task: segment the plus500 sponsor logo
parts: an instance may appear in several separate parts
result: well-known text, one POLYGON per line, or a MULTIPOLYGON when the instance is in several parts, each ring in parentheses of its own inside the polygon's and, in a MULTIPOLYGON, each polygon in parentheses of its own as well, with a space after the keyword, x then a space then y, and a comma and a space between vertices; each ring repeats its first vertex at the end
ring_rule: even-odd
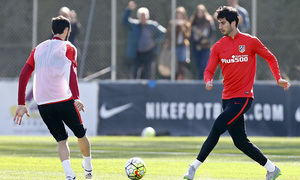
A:
POLYGON ((232 55, 232 59, 221 59, 221 62, 226 64, 231 63, 246 62, 248 61, 248 55, 232 55))

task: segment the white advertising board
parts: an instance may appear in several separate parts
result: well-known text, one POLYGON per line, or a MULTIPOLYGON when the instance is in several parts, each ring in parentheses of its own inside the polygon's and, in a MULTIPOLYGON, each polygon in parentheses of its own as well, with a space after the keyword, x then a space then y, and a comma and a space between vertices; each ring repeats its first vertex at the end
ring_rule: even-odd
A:
MULTIPOLYGON (((0 106, 0 135, 38 135, 51 136, 46 126, 41 118, 35 102, 31 94, 32 88, 32 82, 29 82, 27 86, 26 97, 26 103, 30 116, 31 117, 23 116, 23 120, 21 125, 16 124, 13 120, 15 112, 18 102, 18 81, 0 80, 0 87, 1 91, 0 96, 1 101, 0 106)), ((79 83, 80 97, 81 100, 84 104, 85 108, 85 112, 80 111, 82 120, 84 124, 87 129, 87 136, 96 136, 98 123, 97 117, 98 89, 98 84, 93 82, 89 83, 81 82, 79 83)), ((73 136, 73 133, 67 128, 70 136, 73 136)))

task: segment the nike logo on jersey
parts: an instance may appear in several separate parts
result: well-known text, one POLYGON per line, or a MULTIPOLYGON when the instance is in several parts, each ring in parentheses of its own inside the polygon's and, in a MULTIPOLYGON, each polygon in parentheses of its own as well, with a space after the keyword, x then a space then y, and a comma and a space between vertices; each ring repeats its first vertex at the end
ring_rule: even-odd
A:
POLYGON ((111 117, 124 111, 132 106, 132 103, 130 103, 120 106, 109 109, 108 110, 105 103, 101 106, 100 111, 100 117, 104 119, 107 119, 111 117))

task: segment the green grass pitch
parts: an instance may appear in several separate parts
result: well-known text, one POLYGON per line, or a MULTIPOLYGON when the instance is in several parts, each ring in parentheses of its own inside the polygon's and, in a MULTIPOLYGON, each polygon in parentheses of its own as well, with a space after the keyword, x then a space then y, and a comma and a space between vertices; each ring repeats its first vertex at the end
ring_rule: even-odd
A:
MULTIPOLYGON (((94 174, 93 179, 102 180, 124 180, 128 179, 125 174, 124 167, 126 161, 132 157, 139 157, 143 159, 146 164, 147 172, 143 180, 178 180, 183 179, 183 175, 187 169, 189 164, 195 159, 206 137, 161 137, 147 138, 128 136, 102 136, 100 137, 90 137, 92 148, 92 161, 94 169, 94 174)), ((60 180, 65 178, 63 170, 57 154, 57 146, 55 140, 51 137, 38 137, 0 136, 0 180, 21 180, 25 179, 44 180, 49 179, 60 180)), ((218 144, 204 163, 200 167, 196 173, 195 180, 265 180, 266 170, 235 148, 230 137, 222 136, 218 144)), ((250 137, 250 140, 255 144, 277 165, 282 169, 282 175, 277 179, 288 180, 300 180, 300 138, 250 137)), ((71 153, 71 164, 76 176, 77 180, 85 179, 83 171, 81 167, 82 157, 79 151, 76 138, 70 137, 69 142, 71 153)))

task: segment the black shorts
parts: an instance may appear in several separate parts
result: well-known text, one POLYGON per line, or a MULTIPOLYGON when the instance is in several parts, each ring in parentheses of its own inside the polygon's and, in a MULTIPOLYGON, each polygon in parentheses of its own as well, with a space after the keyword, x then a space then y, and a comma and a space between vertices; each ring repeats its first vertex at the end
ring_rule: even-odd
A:
POLYGON ((68 134, 65 128, 65 124, 69 127, 77 138, 81 138, 85 135, 86 131, 86 129, 82 123, 80 114, 74 104, 74 100, 72 98, 72 100, 61 102, 51 104, 39 105, 38 106, 39 111, 42 118, 44 122, 47 126, 50 132, 57 142, 68 139, 68 134))

